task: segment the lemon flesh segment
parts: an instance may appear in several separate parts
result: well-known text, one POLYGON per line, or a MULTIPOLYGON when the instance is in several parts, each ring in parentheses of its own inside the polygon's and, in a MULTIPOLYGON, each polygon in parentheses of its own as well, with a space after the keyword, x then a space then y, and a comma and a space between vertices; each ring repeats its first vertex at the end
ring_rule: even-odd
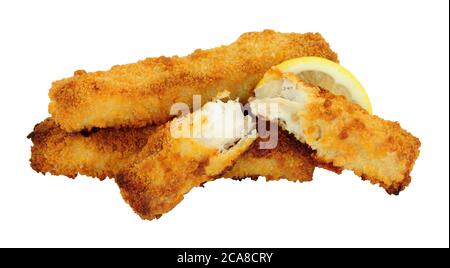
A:
POLYGON ((287 73, 295 73, 300 79, 313 85, 318 86, 331 92, 337 95, 343 95, 349 100, 359 105, 370 113, 372 113, 372 106, 367 93, 362 85, 350 71, 336 63, 326 59, 318 57, 302 57, 285 61, 280 64, 273 67, 267 72, 258 84, 257 88, 261 87, 270 81, 276 79, 275 74, 276 72, 287 73))

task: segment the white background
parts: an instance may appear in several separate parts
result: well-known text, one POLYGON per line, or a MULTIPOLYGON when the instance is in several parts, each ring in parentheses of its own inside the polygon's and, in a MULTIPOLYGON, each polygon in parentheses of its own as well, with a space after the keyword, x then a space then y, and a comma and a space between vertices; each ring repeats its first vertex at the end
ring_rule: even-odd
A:
POLYGON ((184 247, 390 247, 449 246, 449 70, 448 1, 222 1, 135 1, 76 1, 0 1, 0 68, 1 104, 0 246, 29 246, 184 247), (36 174, 28 165, 31 142, 25 138, 35 124, 47 117, 48 91, 52 81, 69 76, 77 69, 95 70, 106 69, 115 64, 134 62, 145 57, 176 54, 185 55, 197 48, 208 48, 232 42, 242 33, 268 28, 285 32, 320 32, 339 55, 341 63, 352 71, 366 87, 374 107, 374 113, 384 118, 401 122, 402 126, 420 138, 422 143, 421 154, 412 173, 413 183, 399 196, 389 196, 381 188, 362 181, 348 171, 340 176, 317 168, 312 183, 264 182, 219 180, 190 192, 182 203, 159 220, 143 222, 122 200, 114 181, 101 182, 84 176, 74 180, 56 176, 36 174))

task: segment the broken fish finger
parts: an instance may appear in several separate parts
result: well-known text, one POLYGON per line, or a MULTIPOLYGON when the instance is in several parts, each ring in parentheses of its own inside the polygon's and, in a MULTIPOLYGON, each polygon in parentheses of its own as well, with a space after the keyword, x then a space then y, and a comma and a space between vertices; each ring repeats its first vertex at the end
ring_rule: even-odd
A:
POLYGON ((122 195, 125 200, 141 218, 150 220, 158 217, 174 208, 193 187, 199 186, 218 177, 234 164, 238 157, 243 154, 256 139, 256 131, 249 115, 244 116, 239 103, 234 101, 223 102, 219 100, 207 103, 204 107, 187 116, 177 118, 158 129, 155 135, 151 135, 147 143, 150 147, 144 148, 140 156, 143 160, 133 165, 129 171, 116 177, 116 181, 120 188, 122 195), (180 131, 181 135, 175 135, 173 131, 180 131), (200 127, 196 127, 196 122, 201 122, 200 127))
POLYGON ((269 120, 278 121, 282 127, 315 150, 314 158, 320 163, 342 169, 352 170, 358 176, 381 186, 390 194, 399 194, 411 181, 410 173, 419 154, 420 140, 400 127, 398 123, 385 120, 370 114, 359 106, 346 100, 344 96, 337 96, 327 91, 302 82, 297 76, 291 73, 287 74, 277 73, 278 78, 254 90, 256 98, 250 102, 252 112, 269 120))

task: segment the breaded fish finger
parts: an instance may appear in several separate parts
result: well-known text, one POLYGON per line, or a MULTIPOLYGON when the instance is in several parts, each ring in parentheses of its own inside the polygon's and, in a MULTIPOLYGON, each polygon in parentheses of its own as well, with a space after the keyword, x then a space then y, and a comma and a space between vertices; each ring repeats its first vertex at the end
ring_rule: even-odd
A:
MULTIPOLYGON (((33 144, 30 162, 32 167, 36 172, 67 176, 73 179, 79 174, 101 179, 116 177, 118 173, 122 172, 135 161, 137 156, 146 144, 149 138, 155 131, 156 127, 152 127, 117 129, 111 128, 79 133, 68 133, 61 129, 52 119, 48 118, 35 126, 34 131, 30 134, 33 144)), ((259 138, 251 145, 247 152, 237 159, 235 164, 229 171, 224 174, 224 178, 243 179, 249 177, 256 178, 260 176, 265 176, 267 180, 273 180, 286 179, 292 181, 311 181, 315 165, 311 157, 312 152, 309 147, 299 142, 291 135, 280 129, 278 135, 278 146, 269 150, 259 149, 259 138)), ((157 145, 151 150, 156 150, 157 145)), ((151 154, 147 150, 146 154, 151 154)))
POLYGON ((140 127, 150 124, 162 124, 171 119, 170 108, 173 103, 181 102, 192 106, 193 94, 200 94, 204 103, 213 99, 220 91, 227 90, 231 93, 230 97, 245 103, 252 94, 256 84, 270 67, 291 58, 306 56, 318 56, 337 62, 337 56, 320 34, 279 33, 269 30, 261 32, 251 32, 243 34, 237 41, 229 45, 206 50, 198 50, 185 57, 168 57, 150 58, 131 64, 114 66, 109 70, 88 73, 82 70, 75 72, 73 77, 60 80, 53 83, 49 93, 50 100, 49 111, 56 122, 66 131, 73 132, 85 129, 128 126, 140 127))

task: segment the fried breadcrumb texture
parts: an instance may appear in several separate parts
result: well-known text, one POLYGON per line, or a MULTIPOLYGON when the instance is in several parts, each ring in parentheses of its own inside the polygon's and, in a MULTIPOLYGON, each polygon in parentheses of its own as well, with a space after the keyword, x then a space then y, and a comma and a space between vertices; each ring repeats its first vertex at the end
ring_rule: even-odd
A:
MULTIPOLYGON (((94 131, 79 133, 68 133, 61 129, 53 120, 49 118, 36 125, 30 136, 33 143, 31 158, 31 167, 36 171, 44 174, 63 175, 74 179, 79 174, 101 179, 116 177, 118 173, 122 173, 134 162, 160 150, 163 143, 154 143, 150 146, 145 146, 150 135, 155 135, 154 141, 162 141, 161 132, 155 132, 155 127, 116 129, 99 129, 94 131)), ((278 134, 278 146, 269 150, 259 149, 260 137, 250 147, 223 176, 226 178, 243 179, 250 177, 255 179, 259 176, 265 176, 267 180, 275 180, 286 179, 292 181, 310 181, 313 175, 314 165, 309 147, 297 141, 292 135, 280 130, 278 134)))
POLYGON ((155 132, 155 127, 147 127, 136 129, 105 129, 91 130, 90 132, 74 133, 68 133, 61 129, 52 119, 49 118, 36 125, 33 131, 29 136, 32 140, 33 144, 30 162, 33 169, 38 172, 45 173, 50 173, 54 175, 63 175, 74 179, 79 174, 98 178, 102 180, 108 177, 113 177, 118 173, 129 166, 131 162, 135 159, 147 142, 148 136, 155 132))
POLYGON ((252 111, 271 120, 278 120, 283 127, 293 134, 301 141, 309 145, 315 152, 314 159, 327 167, 336 167, 337 171, 344 169, 351 170, 363 179, 379 185, 391 194, 397 194, 405 188, 411 181, 410 173, 419 154, 420 140, 402 128, 399 123, 388 121, 370 114, 358 105, 350 102, 344 96, 337 96, 329 92, 302 82, 295 74, 283 74, 280 83, 276 82, 266 88, 256 89, 256 99, 251 102, 252 111), (275 113, 267 112, 266 104, 278 103, 278 108, 282 113, 275 113))
POLYGON ((315 167, 315 163, 312 157, 313 151, 306 145, 300 142, 292 135, 280 128, 278 132, 278 141, 276 147, 272 149, 260 149, 260 142, 265 142, 266 140, 259 137, 244 154, 240 156, 231 170, 225 173, 223 177, 227 178, 240 179, 248 177, 256 179, 260 176, 264 176, 267 181, 276 181, 281 179, 285 179, 298 182, 311 181, 315 167))
POLYGON ((173 138, 170 133, 170 123, 157 129, 157 134, 150 136, 146 147, 151 147, 149 156, 143 160, 133 165, 130 170, 116 177, 116 181, 125 200, 141 218, 149 220, 157 218, 174 208, 193 187, 199 186, 220 176, 226 168, 232 166, 238 157, 247 150, 254 141, 256 137, 249 137, 243 138, 232 147, 224 152, 220 152, 218 148, 205 145, 194 138, 173 138))
POLYGON ((251 32, 241 35, 238 40, 229 45, 206 50, 198 50, 185 57, 166 57, 150 58, 131 64, 114 66, 108 71, 87 72, 83 70, 76 71, 72 77, 53 82, 49 94, 50 100, 49 111, 56 122, 66 131, 73 132, 85 129, 113 127, 140 127, 150 124, 161 124, 171 120, 170 109, 173 103, 181 102, 192 106, 193 94, 201 94, 203 104, 211 100, 221 91, 229 90, 231 99, 238 99, 245 103, 252 94, 255 86, 269 68, 288 59, 305 56, 318 56, 337 62, 337 56, 330 48, 328 44, 319 33, 280 33, 270 30, 260 32, 251 32))

